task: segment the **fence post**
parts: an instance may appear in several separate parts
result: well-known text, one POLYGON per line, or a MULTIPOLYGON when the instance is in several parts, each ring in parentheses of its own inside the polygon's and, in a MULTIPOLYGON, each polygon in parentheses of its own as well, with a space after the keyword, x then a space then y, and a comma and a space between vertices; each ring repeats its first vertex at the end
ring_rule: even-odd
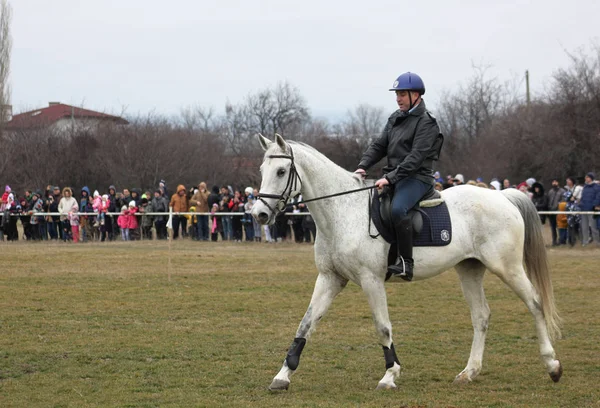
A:
POLYGON ((168 238, 167 236, 168 242, 168 281, 171 282, 171 253, 172 239, 173 241, 172 234, 172 223, 173 211, 173 207, 169 206, 169 216, 167 224, 168 234, 168 238))

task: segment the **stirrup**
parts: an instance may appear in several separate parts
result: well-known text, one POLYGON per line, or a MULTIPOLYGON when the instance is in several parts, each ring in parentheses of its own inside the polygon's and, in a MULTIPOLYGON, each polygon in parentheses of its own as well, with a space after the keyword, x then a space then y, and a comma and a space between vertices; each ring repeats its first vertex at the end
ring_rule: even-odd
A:
POLYGON ((386 280, 393 276, 399 277, 407 281, 412 281, 413 275, 413 261, 410 259, 405 259, 400 256, 394 265, 389 265, 387 269, 387 273, 386 280))

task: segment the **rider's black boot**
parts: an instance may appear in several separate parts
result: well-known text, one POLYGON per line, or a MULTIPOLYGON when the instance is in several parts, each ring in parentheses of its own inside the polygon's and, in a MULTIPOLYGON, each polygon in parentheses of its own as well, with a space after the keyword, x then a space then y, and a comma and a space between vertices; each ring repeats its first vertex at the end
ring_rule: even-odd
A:
POLYGON ((413 257, 413 234, 412 221, 410 217, 405 217, 396 223, 395 224, 396 236, 398 248, 398 257, 394 265, 388 266, 388 278, 392 276, 396 276, 408 281, 411 281, 413 277, 413 268, 414 264, 413 257))

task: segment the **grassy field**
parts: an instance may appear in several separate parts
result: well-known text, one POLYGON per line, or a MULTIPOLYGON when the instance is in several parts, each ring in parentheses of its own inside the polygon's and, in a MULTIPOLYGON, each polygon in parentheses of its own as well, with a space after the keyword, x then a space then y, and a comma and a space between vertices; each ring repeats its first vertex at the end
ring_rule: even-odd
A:
POLYGON ((170 277, 168 272, 169 254, 167 243, 54 244, 0 243, 0 407, 328 407, 332 406, 395 407, 600 407, 600 250, 550 249, 557 302, 565 322, 563 339, 555 345, 565 370, 561 382, 555 385, 546 374, 539 357, 533 322, 523 303, 491 273, 484 282, 492 313, 482 374, 468 386, 453 386, 452 379, 467 363, 472 333, 470 318, 455 272, 410 285, 390 284, 387 288, 396 348, 404 368, 396 391, 381 392, 373 390, 384 373, 383 353, 377 343, 367 301, 358 287, 349 283, 306 346, 299 369, 288 392, 271 394, 266 389, 282 362, 310 298, 316 274, 311 245, 271 244, 198 243, 186 241, 172 243, 170 277))

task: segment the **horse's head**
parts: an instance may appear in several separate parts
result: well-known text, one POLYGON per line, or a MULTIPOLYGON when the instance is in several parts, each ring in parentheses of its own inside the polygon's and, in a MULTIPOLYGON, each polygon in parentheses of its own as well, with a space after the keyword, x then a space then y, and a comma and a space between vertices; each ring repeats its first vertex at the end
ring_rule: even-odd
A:
POLYGON ((252 215, 260 224, 272 224, 278 214, 284 211, 289 200, 300 193, 301 181, 296 169, 294 158, 294 154, 290 145, 286 143, 282 136, 276 134, 274 143, 259 134, 258 137, 261 146, 266 153, 261 168, 262 181, 257 201, 252 208, 252 215))

